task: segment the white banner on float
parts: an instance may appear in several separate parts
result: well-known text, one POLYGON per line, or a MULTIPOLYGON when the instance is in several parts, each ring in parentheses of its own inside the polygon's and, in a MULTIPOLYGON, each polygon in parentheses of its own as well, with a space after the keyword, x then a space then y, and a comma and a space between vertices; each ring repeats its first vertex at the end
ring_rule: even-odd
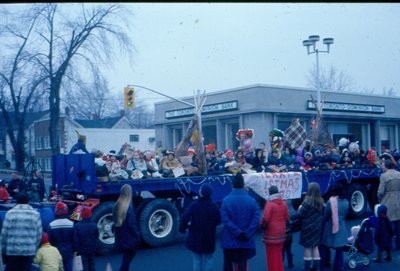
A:
POLYGON ((277 186, 279 191, 284 199, 292 199, 301 198, 302 190, 302 172, 270 173, 255 173, 243 174, 246 186, 265 199, 268 199, 269 194, 268 191, 269 187, 273 185, 277 186))

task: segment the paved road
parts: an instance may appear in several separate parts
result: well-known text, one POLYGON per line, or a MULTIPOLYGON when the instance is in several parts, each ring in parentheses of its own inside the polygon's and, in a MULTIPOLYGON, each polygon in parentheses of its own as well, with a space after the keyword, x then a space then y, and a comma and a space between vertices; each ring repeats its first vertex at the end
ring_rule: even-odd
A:
MULTIPOLYGON (((134 259, 130 270, 139 271, 190 271, 192 267, 192 257, 191 252, 186 249, 184 245, 186 235, 179 234, 178 239, 174 244, 167 247, 159 248, 141 248, 134 259)), ((390 263, 385 263, 379 264, 372 262, 367 266, 358 265, 356 269, 349 269, 347 270, 366 271, 396 271, 400 270, 400 252, 393 252, 394 260, 390 263)), ((266 271, 265 250, 262 242, 260 233, 256 235, 257 255, 249 261, 249 271, 266 271)), ((294 260, 294 269, 287 269, 287 262, 285 262, 285 270, 298 271, 303 271, 303 248, 298 243, 299 237, 299 233, 295 233, 293 246, 294 260)), ((118 271, 121 255, 112 255, 110 256, 100 256, 96 258, 96 271, 105 271, 107 263, 110 263, 113 271, 118 271)), ((217 240, 217 248, 214 255, 215 271, 222 271, 223 261, 222 251, 219 240, 217 240)), ((360 219, 347 221, 348 230, 354 225, 360 224, 360 219)), ((375 256, 375 252, 368 257, 371 259, 375 256)), ((347 258, 347 252, 344 257, 347 258)))

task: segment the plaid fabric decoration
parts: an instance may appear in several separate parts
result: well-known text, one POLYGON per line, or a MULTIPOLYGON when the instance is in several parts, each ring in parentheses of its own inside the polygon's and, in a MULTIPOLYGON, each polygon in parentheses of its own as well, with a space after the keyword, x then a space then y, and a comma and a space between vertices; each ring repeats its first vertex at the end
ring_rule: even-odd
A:
POLYGON ((286 141, 288 142, 292 149, 294 149, 298 147, 302 147, 304 146, 307 134, 303 126, 298 122, 296 122, 288 127, 285 132, 286 136, 286 141))

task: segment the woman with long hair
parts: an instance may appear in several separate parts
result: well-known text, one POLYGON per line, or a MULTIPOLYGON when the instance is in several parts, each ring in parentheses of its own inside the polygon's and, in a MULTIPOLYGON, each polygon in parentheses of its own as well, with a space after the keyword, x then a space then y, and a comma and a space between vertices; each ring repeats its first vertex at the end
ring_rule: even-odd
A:
POLYGON ((299 243, 304 247, 304 259, 305 265, 304 270, 309 271, 311 268, 311 261, 314 260, 314 269, 318 270, 320 265, 320 260, 321 260, 318 246, 321 240, 322 231, 321 227, 323 214, 324 202, 323 198, 321 197, 321 193, 319 184, 315 182, 311 182, 308 186, 308 191, 301 206, 299 207, 298 211, 298 215, 301 221, 300 239, 299 243))
POLYGON ((122 262, 119 271, 128 271, 130 263, 133 259, 140 244, 140 234, 137 226, 136 219, 135 211, 132 202, 132 190, 130 185, 126 184, 121 187, 119 199, 117 201, 114 206, 113 213, 113 217, 115 232, 115 248, 117 252, 123 253, 122 262))
POLYGON ((344 266, 343 254, 344 250, 344 246, 348 243, 347 236, 347 230, 345 222, 345 218, 349 210, 349 202, 344 196, 345 187, 341 183, 335 182, 330 189, 330 197, 326 204, 326 207, 324 213, 324 227, 321 244, 324 246, 325 250, 322 257, 323 265, 328 266, 330 265, 330 248, 335 249, 335 254, 333 270, 336 271, 343 270, 344 266))

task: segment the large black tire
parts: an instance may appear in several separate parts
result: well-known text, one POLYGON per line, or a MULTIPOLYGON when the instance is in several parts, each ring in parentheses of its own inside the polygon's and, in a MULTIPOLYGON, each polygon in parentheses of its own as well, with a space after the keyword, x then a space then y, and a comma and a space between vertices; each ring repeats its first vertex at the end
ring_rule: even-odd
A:
POLYGON ((113 224, 112 215, 114 204, 114 202, 105 202, 100 204, 97 208, 95 208, 93 212, 92 219, 97 225, 99 233, 99 237, 97 241, 97 253, 100 255, 106 255, 110 254, 113 250, 115 241, 114 229, 113 224))
POLYGON ((158 247, 166 245, 170 243, 174 240, 177 235, 179 226, 178 223, 179 213, 175 205, 169 201, 164 199, 154 199, 145 205, 141 211, 139 215, 139 225, 143 241, 148 245, 152 247, 158 247))
POLYGON ((348 188, 346 193, 346 197, 349 201, 349 213, 350 217, 359 218, 364 216, 367 209, 367 203, 368 205, 367 197, 367 193, 365 188, 361 185, 357 183, 352 183, 348 188))

